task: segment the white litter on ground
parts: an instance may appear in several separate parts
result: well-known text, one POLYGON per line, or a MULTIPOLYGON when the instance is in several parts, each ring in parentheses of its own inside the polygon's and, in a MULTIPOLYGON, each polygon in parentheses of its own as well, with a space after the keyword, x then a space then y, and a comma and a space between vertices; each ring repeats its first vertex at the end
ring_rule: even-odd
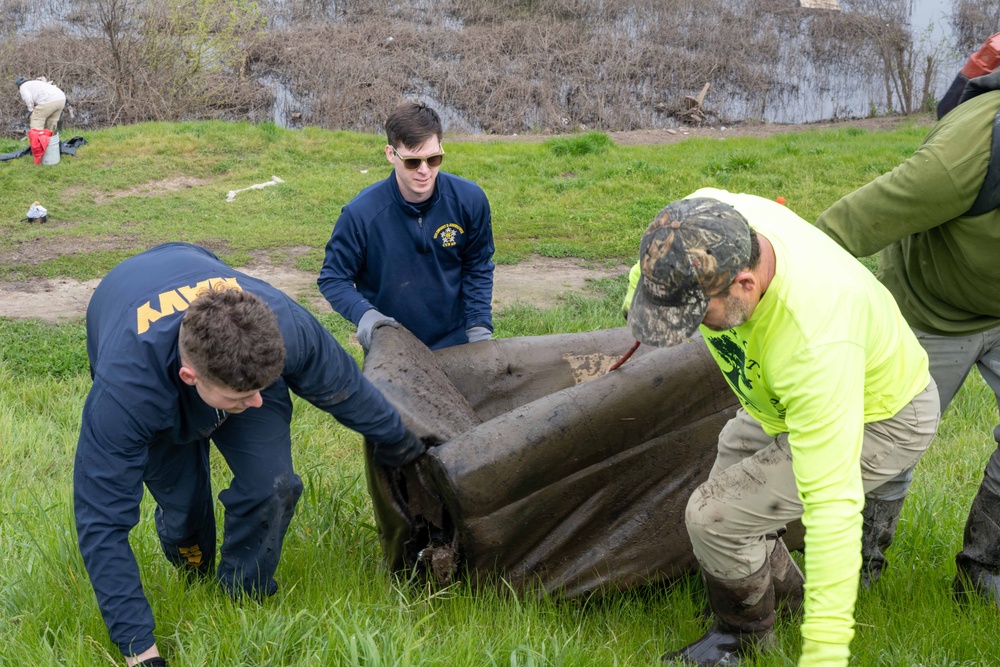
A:
POLYGON ((256 189, 258 189, 285 182, 277 176, 272 176, 271 180, 267 182, 252 185, 241 189, 229 191, 226 198, 226 202, 232 202, 238 193, 256 189))

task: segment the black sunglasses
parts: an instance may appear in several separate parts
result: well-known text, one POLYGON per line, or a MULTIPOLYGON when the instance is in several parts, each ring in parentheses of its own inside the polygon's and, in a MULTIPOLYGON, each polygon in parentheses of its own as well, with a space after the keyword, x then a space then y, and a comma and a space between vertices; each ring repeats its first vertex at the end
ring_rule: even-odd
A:
POLYGON ((416 157, 409 157, 405 158, 400 155, 395 148, 390 146, 394 154, 402 163, 407 170, 415 170, 419 168, 422 162, 426 162, 429 167, 434 168, 440 166, 443 160, 444 152, 428 156, 422 158, 416 157))

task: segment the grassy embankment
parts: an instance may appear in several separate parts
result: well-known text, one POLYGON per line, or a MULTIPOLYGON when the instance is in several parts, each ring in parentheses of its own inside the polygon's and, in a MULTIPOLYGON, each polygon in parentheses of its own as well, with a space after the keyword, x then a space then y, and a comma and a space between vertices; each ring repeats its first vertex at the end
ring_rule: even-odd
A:
MULTIPOLYGON (((456 585, 440 591, 390 579, 383 568, 361 472, 360 438, 304 402, 297 402, 293 433, 297 465, 307 487, 287 537, 279 572, 280 594, 263 604, 233 604, 212 585, 185 585, 160 555, 148 497, 132 540, 158 624, 158 643, 173 665, 656 665, 660 653, 701 636, 703 595, 696 580, 585 601, 524 600, 456 585)), ((258 256, 318 272, 323 245, 342 203, 386 173, 379 137, 316 130, 284 131, 270 125, 196 123, 143 125, 86 133, 89 144, 54 168, 37 168, 26 158, 0 167, 0 281, 39 277, 97 278, 120 260, 158 242, 180 239, 207 245, 238 266, 258 256), (52 222, 42 227, 16 222, 36 198, 49 208, 52 222), (227 191, 268 180, 273 173, 287 182, 224 202, 227 191), (15 252, 32 247, 36 261, 20 262, 15 252)), ((448 169, 481 183, 492 200, 498 263, 514 263, 532 253, 620 264, 634 256, 640 233, 662 205, 705 184, 776 197, 810 220, 839 196, 891 168, 913 151, 927 127, 913 125, 882 134, 850 129, 780 135, 765 139, 691 140, 675 145, 617 147, 598 134, 539 143, 446 143, 448 169)), ((81 321, 54 326, 0 320, 0 665, 108 665, 120 659, 103 626, 75 542, 71 497, 72 463, 81 407, 89 385, 81 321)), ((948 596, 964 519, 989 452, 996 409, 977 374, 965 385, 920 469, 891 554, 892 566, 877 588, 859 596, 854 654, 858 665, 989 665, 1000 652, 995 610, 978 605, 963 611, 948 596)), ((513 336, 616 326, 625 277, 594 283, 592 297, 572 298, 544 313, 522 303, 497 314, 497 335, 513 336)), ((796 626, 779 624, 780 651, 756 665, 793 665, 800 642, 796 626)), ((351 325, 324 310, 320 319, 357 356, 351 325)), ((215 489, 229 483, 225 465, 215 459, 215 489)), ((0 153, 18 147, 0 141, 0 153)))

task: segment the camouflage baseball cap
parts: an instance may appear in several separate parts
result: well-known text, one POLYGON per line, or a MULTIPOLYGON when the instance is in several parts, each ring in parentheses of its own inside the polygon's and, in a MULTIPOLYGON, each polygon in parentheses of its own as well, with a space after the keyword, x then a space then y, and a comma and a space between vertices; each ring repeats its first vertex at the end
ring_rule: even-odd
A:
POLYGON ((748 222, 734 207, 719 200, 710 198, 692 198, 672 202, 660 211, 644 233, 640 247, 641 277, 629 313, 628 322, 633 335, 642 343, 666 347, 678 344, 693 334, 704 318, 711 297, 721 293, 749 263, 751 254, 750 228, 748 222))

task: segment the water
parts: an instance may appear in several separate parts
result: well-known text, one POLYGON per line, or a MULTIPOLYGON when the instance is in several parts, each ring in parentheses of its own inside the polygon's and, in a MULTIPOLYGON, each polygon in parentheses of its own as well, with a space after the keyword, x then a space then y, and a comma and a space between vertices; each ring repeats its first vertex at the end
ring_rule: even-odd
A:
MULTIPOLYGON (((736 92, 730 93, 736 100, 728 110, 735 118, 776 123, 797 123, 870 116, 919 110, 921 99, 911 99, 908 106, 898 96, 898 90, 894 87, 892 105, 887 100, 883 69, 879 62, 869 62, 868 72, 860 73, 854 68, 829 63, 820 58, 812 59, 799 55, 810 51, 804 29, 798 36, 792 32, 782 43, 782 62, 789 63, 788 71, 797 70, 797 75, 787 74, 785 84, 762 98, 740 101, 736 92)), ((940 0, 911 0, 909 22, 913 43, 913 89, 918 92, 923 90, 927 56, 933 57, 934 66, 928 79, 928 94, 933 99, 940 99, 969 55, 956 49, 957 40, 950 25, 948 9, 940 0)), ((853 8, 850 0, 840 0, 845 12, 863 12, 863 8, 853 8)))
POLYGON ((306 100, 298 99, 287 84, 278 77, 270 74, 256 78, 259 83, 272 92, 274 100, 269 113, 266 119, 282 127, 290 127, 296 119, 301 117, 303 111, 308 105, 306 100))
POLYGON ((35 34, 44 29, 55 25, 70 26, 69 19, 73 3, 69 0, 39 0, 35 2, 16 4, 12 9, 1 3, 0 8, 12 13, 17 23, 17 34, 23 36, 35 34))

